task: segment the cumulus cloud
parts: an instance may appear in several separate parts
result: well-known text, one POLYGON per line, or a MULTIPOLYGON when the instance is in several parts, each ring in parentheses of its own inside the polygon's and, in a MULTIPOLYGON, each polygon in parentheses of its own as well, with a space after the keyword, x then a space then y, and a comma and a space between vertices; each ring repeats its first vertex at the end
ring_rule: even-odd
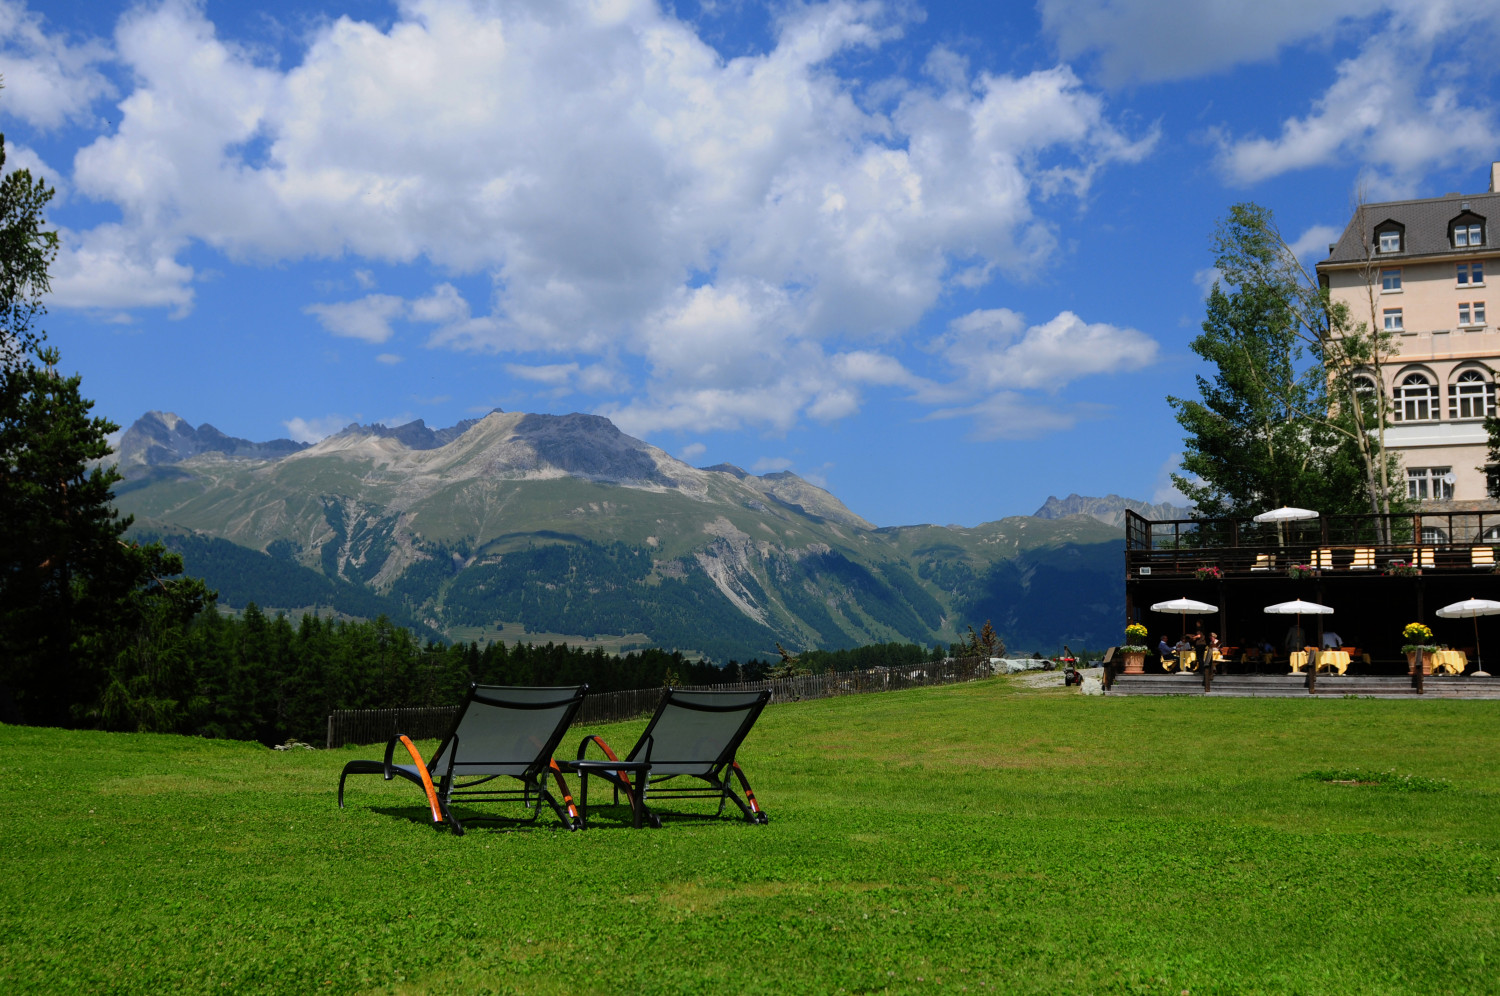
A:
POLYGON ((706 445, 700 442, 692 442, 681 448, 678 455, 679 459, 685 462, 690 462, 695 460, 703 455, 707 449, 706 445))
POLYGON ((396 365, 401 363, 405 360, 401 355, 392 353, 380 353, 375 356, 376 361, 386 365, 396 365))
POLYGON ((1139 331, 1103 323, 1088 323, 1069 310, 1042 324, 1026 326, 1024 317, 1008 309, 976 310, 951 322, 946 333, 932 345, 952 367, 962 373, 962 383, 983 390, 1044 389, 1053 393, 1082 377, 1100 374, 1131 372, 1155 362, 1158 343, 1139 331))
MULTIPOLYGON (((500 354, 516 360, 514 375, 561 390, 619 390, 619 357, 645 362, 640 394, 616 405, 635 428, 760 426, 783 431, 801 418, 845 418, 872 387, 924 390, 889 352, 948 293, 1045 267, 1056 247, 1053 202, 1084 203, 1100 170, 1147 156, 1156 133, 1130 134, 1113 122, 1103 99, 1064 65, 1022 74, 975 72, 953 52, 933 50, 919 75, 867 82, 839 76, 838 57, 880 48, 902 34, 909 7, 847 0, 786 6, 777 14, 768 50, 726 59, 674 14, 649 0, 607 4, 409 0, 385 26, 342 16, 313 28, 295 59, 273 66, 225 38, 191 0, 164 0, 123 15, 110 53, 133 82, 118 104, 119 125, 77 153, 71 182, 81 194, 119 209, 118 232, 84 231, 60 305, 190 308, 194 271, 178 260, 200 243, 248 263, 348 255, 363 264, 425 261, 454 273, 488 276, 489 300, 468 301, 452 282, 411 301, 374 293, 354 302, 316 303, 307 308, 331 333, 384 343, 398 318, 429 326, 429 347, 500 354)), ((353 279, 373 291, 371 270, 359 265, 353 279)))
POLYGON ((352 420, 344 416, 335 414, 308 419, 301 417, 294 417, 282 422, 288 433, 289 438, 299 442, 316 443, 339 431, 349 424, 352 420))
POLYGON ((5 86, 0 112, 44 129, 55 128, 69 121, 87 120, 96 101, 116 94, 113 86, 99 68, 113 57, 108 45, 96 39, 73 40, 60 33, 48 33, 45 18, 17 0, 0 0, 0 63, 3 67, 5 86))
POLYGON ((334 334, 378 344, 388 341, 394 333, 390 323, 406 314, 407 305, 404 299, 395 295, 373 294, 354 301, 308 305, 303 311, 316 317, 323 327, 334 334))
POLYGON ((1333 84, 1314 100, 1307 114, 1285 119, 1277 136, 1219 136, 1219 167, 1233 183, 1251 184, 1296 170, 1353 160, 1364 164, 1364 188, 1373 197, 1413 196, 1427 172, 1434 168, 1490 159, 1500 140, 1493 102, 1485 97, 1493 80, 1492 70, 1452 56, 1454 45, 1463 52, 1492 48, 1500 36, 1500 11, 1492 4, 1469 7, 1435 4, 1390 13, 1382 28, 1366 39, 1358 53, 1340 64, 1333 84))
POLYGON ((1312 225, 1293 241, 1289 247, 1297 258, 1309 265, 1327 257, 1329 245, 1336 243, 1342 233, 1342 229, 1329 225, 1312 225))
POLYGON ((59 227, 60 251, 51 273, 52 303, 64 307, 95 309, 167 308, 174 318, 184 316, 192 310, 194 269, 177 261, 178 242, 154 238, 149 231, 109 222, 80 233, 59 227))
POLYGON ((751 469, 753 473, 760 474, 789 470, 793 465, 793 461, 783 457, 763 457, 756 460, 752 465, 751 469))
POLYGON ((1271 58, 1289 44, 1325 35, 1352 19, 1368 17, 1383 6, 1366 0, 1321 0, 1315 4, 1299 0, 1263 0, 1254 4, 1236 0, 1040 0, 1038 6, 1045 32, 1053 36, 1063 57, 1071 59, 1096 52, 1102 75, 1111 83, 1178 79, 1227 70, 1237 64, 1271 58))

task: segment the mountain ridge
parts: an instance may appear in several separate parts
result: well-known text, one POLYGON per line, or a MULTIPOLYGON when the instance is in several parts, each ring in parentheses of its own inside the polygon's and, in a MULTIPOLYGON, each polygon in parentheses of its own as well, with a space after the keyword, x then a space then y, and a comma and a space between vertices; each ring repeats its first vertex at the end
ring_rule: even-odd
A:
POLYGON ((826 490, 787 471, 757 476, 728 464, 696 469, 595 415, 496 412, 433 431, 419 420, 397 427, 353 425, 310 446, 261 450, 261 460, 165 446, 150 471, 116 495, 122 510, 136 516, 138 532, 163 535, 237 583, 229 588, 265 607, 277 605, 274 572, 257 560, 189 537, 218 539, 261 556, 273 555, 324 575, 348 605, 360 587, 436 632, 460 639, 513 630, 579 635, 642 633, 660 645, 723 657, 770 654, 776 645, 833 648, 880 641, 945 642, 962 634, 980 607, 1006 622, 1013 646, 1050 646, 1058 636, 1088 646, 1112 640, 1124 604, 1093 596, 1086 610, 1062 616, 1047 607, 1116 576, 1122 533, 1095 518, 1009 518, 973 527, 914 526, 877 529, 826 490), (1041 633, 1030 621, 1055 617, 1041 633))

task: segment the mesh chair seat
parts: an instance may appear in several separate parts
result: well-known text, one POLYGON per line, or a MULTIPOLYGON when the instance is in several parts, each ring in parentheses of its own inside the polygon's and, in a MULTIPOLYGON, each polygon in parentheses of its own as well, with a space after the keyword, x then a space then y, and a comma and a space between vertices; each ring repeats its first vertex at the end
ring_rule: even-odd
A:
MULTIPOLYGON (((545 801, 568 829, 576 829, 579 815, 553 754, 584 699, 587 685, 556 687, 483 686, 472 684, 450 727, 430 761, 424 762, 409 738, 399 735, 388 742, 384 762, 350 761, 340 777, 338 803, 342 808, 345 780, 351 774, 382 773, 387 780, 398 776, 425 787, 435 824, 447 823, 459 835, 464 827, 452 811, 452 804, 519 800, 534 811, 529 819, 535 819, 545 801), (490 783, 498 777, 512 777, 524 783, 520 789, 504 789, 490 783), (396 746, 403 745, 416 764, 393 763, 396 746), (561 801, 547 789, 546 777, 552 774, 562 796, 561 801)), ((496 819, 482 816, 467 819, 496 819)))
MULTIPOLYGON (((642 816, 658 827, 661 819, 646 808, 646 798, 716 798, 719 804, 715 816, 722 815, 725 805, 732 800, 749 823, 768 823, 736 758, 738 749, 770 698, 770 692, 688 691, 668 687, 641 737, 623 760, 628 763, 649 767, 649 771, 640 771, 632 782, 625 771, 597 770, 579 771, 585 779, 592 773, 626 793, 638 822, 642 816), (663 782, 681 776, 696 778, 707 784, 702 787, 660 786, 663 782), (744 797, 734 791, 730 781, 731 772, 743 789, 744 797)), ((584 762, 589 743, 597 743, 610 761, 618 757, 598 736, 588 736, 579 745, 578 760, 584 762)))

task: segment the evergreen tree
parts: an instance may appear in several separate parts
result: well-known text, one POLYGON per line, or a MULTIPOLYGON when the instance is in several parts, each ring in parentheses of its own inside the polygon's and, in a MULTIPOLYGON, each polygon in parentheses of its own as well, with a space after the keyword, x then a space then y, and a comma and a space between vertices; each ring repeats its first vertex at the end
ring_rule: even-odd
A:
MULTIPOLYGON (((31 323, 43 313, 42 296, 49 288, 48 268, 57 251, 56 234, 43 231, 43 210, 53 192, 24 169, 0 177, 0 524, 0 703, 7 719, 53 725, 81 721, 119 723, 138 728, 165 729, 178 725, 191 681, 184 673, 185 659, 165 641, 147 649, 141 644, 158 640, 161 625, 183 626, 209 599, 201 583, 184 585, 164 580, 181 571, 181 561, 158 545, 141 548, 121 540, 131 521, 119 517, 111 502, 117 471, 100 465, 111 453, 106 437, 119 426, 90 414, 93 403, 82 396, 80 377, 58 374, 59 353, 31 323)), ((0 170, 4 163, 4 138, 0 135, 0 170)))
POLYGON ((1372 461, 1390 460, 1373 440, 1371 420, 1382 416, 1367 403, 1339 404, 1350 390, 1366 338, 1343 311, 1329 311, 1324 293, 1309 284, 1266 209, 1245 203, 1235 206, 1215 234, 1216 264, 1224 279, 1212 288, 1201 333, 1190 347, 1214 367, 1214 378, 1197 377, 1200 399, 1167 398, 1187 434, 1181 474, 1172 478, 1202 517, 1247 516, 1285 505, 1308 507, 1326 513, 1367 511, 1391 506, 1372 461))

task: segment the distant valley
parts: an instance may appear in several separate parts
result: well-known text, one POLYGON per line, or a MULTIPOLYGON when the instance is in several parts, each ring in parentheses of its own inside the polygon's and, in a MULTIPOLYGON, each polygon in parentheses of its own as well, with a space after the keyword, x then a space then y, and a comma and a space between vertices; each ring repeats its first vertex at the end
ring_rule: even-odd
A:
POLYGON ((251 443, 163 412, 147 413, 121 435, 115 457, 126 480, 117 486, 118 507, 135 516, 134 535, 162 537, 236 609, 253 600, 267 610, 325 609, 361 618, 383 613, 426 634, 459 639, 546 633, 575 640, 629 639, 724 660, 774 654, 775 644, 832 649, 879 641, 948 642, 990 618, 1013 650, 1105 645, 1116 640, 1123 611, 1122 560, 1124 507, 1167 518, 1180 510, 1117 497, 1052 499, 1034 516, 1012 517, 970 528, 928 525, 876 528, 826 491, 791 473, 754 475, 731 465, 695 468, 593 416, 495 412, 451 427, 355 425, 312 446, 287 440, 251 443))

